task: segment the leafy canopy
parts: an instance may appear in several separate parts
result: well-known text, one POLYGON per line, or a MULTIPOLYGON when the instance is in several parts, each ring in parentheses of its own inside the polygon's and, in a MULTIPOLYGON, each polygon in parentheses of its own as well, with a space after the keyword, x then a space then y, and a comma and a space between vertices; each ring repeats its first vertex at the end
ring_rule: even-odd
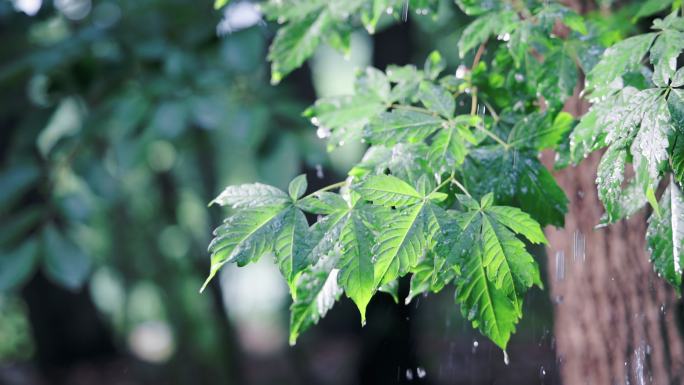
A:
MULTIPOLYGON (((684 243, 684 199, 681 191, 684 172, 684 70, 677 68, 677 59, 684 47, 684 20, 675 12, 653 23, 654 32, 630 37, 604 50, 602 32, 588 19, 554 2, 479 2, 456 0, 463 13, 475 17, 462 33, 457 50, 463 61, 454 73, 445 73, 448 64, 437 50, 429 55, 423 67, 390 65, 383 71, 371 67, 358 72, 353 94, 320 99, 304 113, 332 149, 354 139, 369 144, 366 153, 343 181, 306 195, 306 176, 300 175, 291 182, 288 193, 259 183, 227 187, 214 202, 232 208, 232 213, 216 231, 210 247, 212 266, 208 282, 222 265, 231 261, 242 265, 272 254, 289 285, 292 297, 290 342, 294 344, 299 334, 324 316, 343 292, 357 304, 363 324, 367 305, 377 291, 391 291, 400 277, 412 276, 407 302, 418 295, 453 285, 463 316, 504 350, 521 317, 525 294, 532 286, 543 287, 538 266, 527 245, 547 243, 541 226, 563 226, 568 199, 539 159, 540 150, 556 149, 558 168, 579 161, 591 152, 608 146, 598 170, 599 195, 606 208, 605 222, 613 222, 633 213, 648 201, 654 208, 647 235, 655 269, 674 285, 681 285, 684 243), (576 89, 580 72, 587 74, 585 92, 593 106, 578 124, 561 108, 576 89), (658 200, 657 188, 663 177, 670 184, 658 200), (628 182, 625 174, 630 162, 635 172, 628 182)), ((344 52, 349 49, 351 26, 358 22, 373 34, 381 18, 399 19, 403 1, 288 1, 265 2, 263 9, 267 16, 282 23, 269 52, 273 84, 301 65, 324 42, 344 52)), ((434 14, 438 3, 428 0, 410 0, 407 5, 419 15, 434 14)), ((638 19, 663 10, 665 2, 646 2, 634 17, 638 19)))

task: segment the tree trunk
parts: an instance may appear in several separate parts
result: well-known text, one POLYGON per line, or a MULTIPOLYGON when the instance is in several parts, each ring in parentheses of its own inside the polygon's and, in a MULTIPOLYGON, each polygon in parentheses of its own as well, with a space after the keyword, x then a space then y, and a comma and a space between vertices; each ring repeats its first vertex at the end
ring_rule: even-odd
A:
MULTIPOLYGON (((555 303, 555 330, 556 346, 563 384, 571 384, 654 384, 663 385, 684 383, 684 348, 681 331, 677 325, 681 325, 681 303, 673 289, 653 271, 645 245, 646 217, 643 209, 631 218, 603 228, 595 229, 603 212, 595 184, 596 170, 601 155, 596 152, 576 167, 570 167, 555 174, 556 179, 569 197, 569 212, 563 229, 547 228, 547 235, 550 242, 548 249, 551 292, 555 303)), ((586 111, 586 106, 576 100, 567 108, 576 115, 586 111)))

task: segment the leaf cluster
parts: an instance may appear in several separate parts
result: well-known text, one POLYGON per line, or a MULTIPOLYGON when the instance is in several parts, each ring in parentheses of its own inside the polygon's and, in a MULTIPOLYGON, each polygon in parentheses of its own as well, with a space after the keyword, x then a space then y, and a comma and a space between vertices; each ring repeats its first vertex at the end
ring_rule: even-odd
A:
MULTIPOLYGON (((676 61, 684 47, 682 18, 675 13, 654 22, 655 32, 634 36, 603 50, 607 32, 571 10, 554 2, 487 2, 455 0, 462 12, 475 18, 464 30, 458 43, 459 57, 473 60, 459 63, 454 72, 444 72, 449 67, 439 52, 432 52, 422 67, 390 65, 383 71, 371 67, 358 72, 353 94, 319 99, 304 112, 331 150, 352 140, 368 144, 364 157, 349 171, 347 180, 304 196, 306 183, 302 175, 291 182, 288 194, 274 187, 257 184, 228 187, 215 201, 235 210, 213 234, 211 278, 224 263, 245 264, 272 253, 290 287, 292 298, 290 333, 292 344, 301 332, 322 318, 343 292, 356 303, 365 323, 365 308, 378 290, 396 295, 397 279, 410 274, 411 286, 407 301, 424 292, 437 292, 452 284, 463 316, 504 350, 521 316, 525 293, 533 286, 542 287, 538 266, 526 246, 545 243, 542 225, 563 226, 568 199, 539 159, 542 150, 557 150, 557 167, 577 163, 590 152, 608 147, 598 171, 599 194, 606 207, 606 223, 631 214, 648 201, 654 207, 647 236, 655 268, 676 286, 681 283, 684 216, 681 191, 684 160, 684 145, 682 88, 684 76, 676 61), (581 74, 586 74, 585 93, 594 104, 579 124, 562 109, 567 99, 575 93, 581 74), (657 200, 658 185, 667 174, 670 184, 657 200), (634 177, 625 183, 626 164, 633 163, 634 177), (316 221, 307 221, 307 214, 319 215, 316 221)), ((273 83, 305 61, 322 41, 345 51, 350 26, 358 22, 372 33, 384 12, 397 17, 397 2, 381 0, 364 2, 273 1, 263 7, 268 16, 284 24, 270 48, 273 83)), ((648 16, 665 8, 647 1, 634 17, 648 16)), ((430 1, 409 1, 419 16, 433 9, 430 1)))

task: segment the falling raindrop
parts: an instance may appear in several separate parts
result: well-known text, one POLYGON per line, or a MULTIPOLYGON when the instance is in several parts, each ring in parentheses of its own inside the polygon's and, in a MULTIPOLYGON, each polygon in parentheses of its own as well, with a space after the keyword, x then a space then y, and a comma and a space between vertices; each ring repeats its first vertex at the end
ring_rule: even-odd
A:
POLYGON ((422 378, 426 377, 426 373, 427 374, 425 369, 419 366, 419 367, 416 368, 416 371, 417 377, 422 379, 422 378))
POLYGON ((486 112, 486 106, 484 105, 479 105, 478 103, 477 108, 477 115, 483 118, 486 112))
POLYGON ((645 385, 644 368, 644 348, 641 346, 634 350, 634 373, 637 380, 637 385, 645 385))
POLYGON ((560 250, 556 252, 556 279, 561 282, 564 278, 565 272, 565 258, 564 251, 560 250))
POLYGON ((408 381, 412 381, 413 379, 413 371, 409 368, 407 368, 405 374, 406 378, 408 381))
POLYGON ((465 76, 467 70, 466 66, 462 64, 458 66, 456 71, 455 73, 455 77, 458 79, 463 79, 465 76))
POLYGON ((402 20, 405 22, 407 22, 408 17, 409 5, 409 0, 406 0, 403 6, 402 13, 402 20))
POLYGON ((331 131, 329 128, 321 126, 319 126, 316 132, 318 138, 323 139, 330 137, 331 133, 331 131))
POLYGON ((546 371, 544 367, 542 365, 540 368, 539 376, 542 380, 546 375, 546 371))
POLYGON ((504 362, 505 365, 509 365, 509 361, 510 363, 509 357, 506 350, 503 350, 504 362))
POLYGON ((472 354, 475 354, 479 345, 479 342, 476 340, 474 340, 472 346, 472 354))
POLYGON ((321 164, 316 164, 315 167, 316 173, 316 177, 320 179, 323 179, 324 177, 324 173, 323 168, 321 164))
POLYGON ((576 230, 574 233, 573 252, 573 258, 575 262, 579 261, 584 263, 586 256, 585 250, 586 244, 586 240, 583 234, 576 230))

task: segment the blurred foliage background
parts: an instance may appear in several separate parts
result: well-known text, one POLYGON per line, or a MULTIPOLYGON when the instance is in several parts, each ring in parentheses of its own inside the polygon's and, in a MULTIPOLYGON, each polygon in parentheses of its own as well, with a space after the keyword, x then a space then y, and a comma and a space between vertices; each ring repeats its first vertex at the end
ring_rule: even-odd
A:
POLYGON ((414 17, 396 25, 384 20, 377 35, 353 34, 351 54, 344 58, 328 47, 321 47, 308 65, 294 73, 276 88, 269 85, 266 51, 275 31, 250 2, 237 2, 217 13, 209 0, 0 0, 0 297, 0 384, 373 384, 415 382, 440 384, 481 383, 557 383, 552 334, 552 304, 546 292, 531 292, 523 320, 509 350, 511 365, 505 366, 502 353, 463 322, 450 294, 427 297, 409 306, 394 303, 388 295, 374 300, 368 311, 369 323, 361 329, 355 308, 346 297, 315 329, 306 333, 296 347, 287 347, 288 294, 277 269, 267 259, 238 271, 233 267, 224 267, 220 280, 202 295, 197 292, 210 266, 205 246, 224 213, 205 206, 228 184, 259 181, 284 188, 292 177, 306 171, 313 190, 339 180, 364 151, 363 143, 349 143, 329 154, 301 112, 318 97, 350 93, 356 68, 422 62, 429 51, 440 49, 454 71, 458 63, 456 43, 468 20, 449 0, 442 3, 438 17, 414 17))

